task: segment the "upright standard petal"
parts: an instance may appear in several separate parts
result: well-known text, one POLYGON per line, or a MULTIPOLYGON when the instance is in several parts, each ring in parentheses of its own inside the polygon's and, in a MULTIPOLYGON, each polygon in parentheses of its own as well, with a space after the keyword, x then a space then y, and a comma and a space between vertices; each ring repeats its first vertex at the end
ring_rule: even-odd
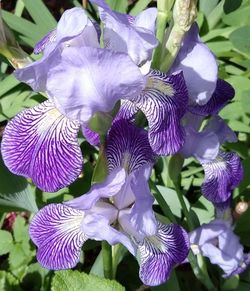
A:
POLYGON ((124 98, 130 99, 139 94, 145 86, 144 76, 142 75, 137 67, 127 55, 120 53, 116 53, 110 50, 87 47, 79 48, 69 47, 63 50, 60 61, 48 71, 47 90, 61 112, 70 118, 78 120, 86 124, 95 112, 99 111, 104 112, 111 111, 117 100, 124 98))
POLYGON ((107 140, 107 153, 108 167, 110 172, 119 167, 122 167, 129 173, 139 168, 148 163, 153 164, 155 156, 149 144, 147 134, 145 130, 137 127, 125 120, 117 120, 112 126, 108 135, 107 140))
POLYGON ((243 168, 239 157, 236 153, 224 152, 220 151, 220 152, 216 159, 208 163, 202 163, 205 173, 205 178, 201 188, 203 195, 210 201, 214 203, 220 203, 224 202, 229 199, 231 195, 231 191, 239 184, 243 177, 243 168))
POLYGON ((205 116, 210 115, 214 115, 218 114, 221 109, 234 97, 235 93, 235 92, 232 86, 224 80, 218 79, 217 82, 216 88, 211 98, 207 103, 203 105, 195 104, 191 104, 188 109, 194 114, 205 116))
POLYGON ((158 233, 153 236, 146 237, 143 242, 138 245, 138 255, 140 267, 140 272, 139 274, 141 279, 144 284, 151 286, 159 285, 167 281, 174 266, 184 261, 188 254, 189 248, 189 243, 188 236, 184 229, 180 226, 175 224, 171 224, 165 225, 158 222, 158 233))
POLYGON ((45 102, 33 108, 25 110, 20 113, 8 123, 4 133, 1 148, 4 161, 7 166, 13 173, 31 178, 36 185, 41 189, 45 191, 52 192, 56 191, 72 183, 77 178, 81 171, 83 161, 81 151, 77 139, 77 134, 80 126, 78 122, 70 120, 64 116, 54 107, 53 103, 49 101, 45 102))
POLYGON ((128 15, 119 13, 111 10, 104 1, 98 0, 91 0, 91 2, 99 6, 100 17, 105 26, 104 29, 104 37, 105 47, 111 49, 115 51, 127 53, 137 65, 141 66, 146 62, 151 60, 152 56, 153 49, 159 44, 155 36, 155 23, 157 14, 157 10, 154 8, 150 8, 140 13, 137 17, 133 17, 128 15))
POLYGON ((158 155, 167 155, 176 153, 184 143, 184 130, 181 124, 181 119, 186 112, 188 101, 188 93, 182 73, 175 74, 168 76, 160 71, 152 70, 148 76, 148 83, 142 93, 135 98, 131 100, 145 115, 149 124, 149 142, 154 152, 158 155))
POLYGON ((191 103, 196 103, 200 105, 206 104, 210 99, 216 87, 217 78, 218 72, 218 68, 215 57, 209 49, 201 40, 199 36, 199 32, 198 25, 194 23, 189 31, 186 35, 181 48, 171 69, 171 72, 175 72, 181 70, 183 71, 184 76, 187 86, 191 103))
POLYGON ((41 209, 34 217, 30 225, 29 233, 32 240, 38 248, 37 257, 40 264, 45 268, 56 270, 73 268, 79 262, 81 247, 87 238, 81 229, 81 225, 84 218, 84 212, 72 208, 61 204, 50 204, 41 209))

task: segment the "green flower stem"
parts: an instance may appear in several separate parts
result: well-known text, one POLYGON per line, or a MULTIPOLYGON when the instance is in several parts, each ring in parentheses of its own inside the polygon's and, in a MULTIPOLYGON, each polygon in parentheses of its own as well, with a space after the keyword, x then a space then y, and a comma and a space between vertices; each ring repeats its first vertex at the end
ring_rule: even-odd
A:
MULTIPOLYGON (((206 264, 203 257, 201 255, 195 256, 192 250, 191 249, 188 258, 191 265, 194 273, 198 280, 203 284, 204 284, 209 291, 215 291, 217 290, 214 286, 208 274, 206 264)), ((183 197, 183 195, 178 182, 174 180, 173 184, 174 182, 175 189, 178 196, 178 198, 182 207, 183 212, 185 217, 186 217, 187 223, 190 231, 192 231, 195 227, 183 197)))
POLYGON ((166 202, 161 193, 156 186, 152 180, 150 178, 149 182, 150 188, 154 190, 154 196, 157 201, 159 204, 165 216, 169 218, 171 222, 177 223, 176 219, 171 210, 169 206, 166 202))
POLYGON ((103 269, 105 278, 109 279, 113 279, 113 275, 112 260, 112 248, 106 241, 102 241, 102 247, 103 265, 103 269))
POLYGON ((192 231, 195 227, 194 225, 191 217, 185 202, 178 182, 174 181, 173 182, 174 186, 180 203, 185 217, 187 221, 188 226, 190 231, 192 231))

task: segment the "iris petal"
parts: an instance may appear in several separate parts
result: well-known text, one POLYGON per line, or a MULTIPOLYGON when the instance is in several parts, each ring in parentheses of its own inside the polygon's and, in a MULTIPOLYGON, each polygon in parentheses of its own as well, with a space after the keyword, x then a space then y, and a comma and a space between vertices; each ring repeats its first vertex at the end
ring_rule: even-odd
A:
POLYGON ((154 155, 148 141, 147 132, 143 129, 137 127, 125 120, 117 120, 112 126, 108 135, 107 142, 107 155, 109 172, 118 167, 123 167, 129 173, 139 168, 145 164, 154 162, 154 155))
POLYGON ((36 185, 44 191, 53 192, 70 184, 77 178, 81 171, 83 162, 80 148, 77 139, 77 135, 79 128, 79 123, 68 119, 64 116, 56 109, 51 101, 45 101, 45 102, 33 108, 25 110, 19 114, 9 122, 4 132, 1 149, 4 161, 7 166, 13 173, 31 178, 36 185))
POLYGON ((143 92, 131 101, 144 113, 147 118, 149 125, 149 142, 154 152, 159 155, 167 155, 176 153, 184 143, 184 131, 181 125, 181 119, 186 112, 188 100, 188 93, 182 73, 174 74, 170 76, 155 70, 152 70, 148 76, 148 83, 143 92))
POLYGON ((138 249, 140 264, 140 277, 143 283, 150 286, 159 285, 165 282, 169 278, 171 270, 176 264, 180 263, 187 257, 189 249, 189 245, 188 236, 184 229, 178 225, 174 224, 170 224, 166 225, 158 223, 158 231, 157 235, 145 238, 142 244, 139 244, 138 249))
POLYGON ((225 152, 220 151, 216 159, 208 163, 203 163, 202 165, 204 169, 205 173, 205 177, 204 181, 202 185, 202 192, 205 197, 210 201, 214 203, 220 203, 224 202, 229 199, 231 195, 231 191, 239 184, 243 177, 243 170, 239 156, 235 153, 225 152))
POLYGON ((34 217, 30 225, 30 230, 29 230, 31 238, 38 248, 37 258, 41 265, 46 268, 55 270, 73 268, 79 260, 81 248, 87 238, 81 230, 81 226, 84 216, 84 212, 66 206, 61 204, 50 204, 41 209, 34 217))

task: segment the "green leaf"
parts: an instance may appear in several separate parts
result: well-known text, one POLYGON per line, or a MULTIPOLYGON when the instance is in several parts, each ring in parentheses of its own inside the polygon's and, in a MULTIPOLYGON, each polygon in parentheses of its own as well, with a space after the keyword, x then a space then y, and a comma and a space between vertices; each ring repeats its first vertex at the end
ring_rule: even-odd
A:
POLYGON ((242 243, 247 246, 250 246, 250 239, 249 235, 250 231, 250 208, 248 208, 248 210, 242 215, 240 217, 236 222, 235 230, 234 228, 236 234, 239 235, 242 243))
POLYGON ((56 21, 48 9, 45 5, 42 0, 23 0, 24 3, 26 8, 33 19, 38 26, 40 31, 43 33, 47 33, 47 32, 52 30, 56 27, 57 23, 56 21))
POLYGON ((44 31, 40 31, 39 27, 35 24, 29 21, 19 17, 9 12, 2 10, 2 15, 4 20, 10 28, 19 33, 27 37, 31 40, 33 47, 44 35, 44 31))
POLYGON ((5 94, 16 86, 20 83, 14 76, 13 74, 9 75, 7 77, 2 80, 1 79, 0 94, 0 98, 5 94))
POLYGON ((230 128, 234 131, 246 133, 250 133, 250 129, 249 125, 247 125, 244 123, 240 121, 236 120, 230 120, 228 124, 230 128))
POLYGON ((238 1, 232 0, 225 0, 225 2, 223 6, 223 7, 225 14, 231 13, 232 12, 236 10, 241 6, 242 2, 242 0, 236 0, 238 1))
POLYGON ((244 53, 250 54, 250 26, 245 26, 235 30, 235 31, 231 33, 229 38, 235 48, 239 50, 244 53))
POLYGON ((238 287, 239 283, 239 276, 237 275, 235 276, 233 276, 226 279, 221 287, 221 290, 225 291, 230 290, 236 290, 234 289, 238 290, 239 289, 235 289, 238 287))
POLYGON ((0 155, 0 179, 1 183, 0 192, 0 207, 10 211, 17 210, 26 210, 32 212, 36 212, 38 209, 32 192, 30 186, 25 178, 12 174, 6 167, 3 162, 3 161, 0 155))
MULTIPOLYGON (((161 193, 161 194, 166 202, 169 206, 175 216, 180 217, 181 217, 181 214, 182 208, 179 201, 178 196, 175 190, 159 185, 157 185, 157 187, 161 193)), ((185 196, 184 198, 185 202, 188 208, 191 206, 185 196)))
POLYGON ((13 230, 15 242, 21 242, 28 239, 29 241, 28 232, 28 226, 27 226, 24 218, 20 216, 17 216, 13 225, 13 230))
POLYGON ((4 230, 0 230, 0 256, 6 254, 10 252, 13 246, 13 240, 12 236, 10 232, 4 230))
POLYGON ((125 288, 120 285, 120 284, 113 280, 104 279, 93 275, 88 275, 84 273, 80 273, 79 271, 66 270, 68 271, 60 271, 56 273, 52 281, 51 290, 54 291, 77 291, 81 290, 88 291, 98 290, 99 291, 125 291, 125 288))
MULTIPOLYGON (((31 253, 27 254, 27 253, 24 249, 22 244, 18 243, 16 243, 12 248, 9 254, 9 258, 8 259, 11 269, 16 269, 22 266, 26 266, 28 262, 32 259, 32 255, 31 253)), ((27 233, 26 235, 28 235, 27 233)))
POLYGON ((205 16, 208 16, 213 10, 217 5, 219 1, 220 0, 208 0, 210 1, 204 0, 200 0, 199 3, 199 10, 203 12, 205 16))
MULTIPOLYGON (((111 9, 117 11, 121 13, 126 13, 127 11, 128 5, 128 1, 126 0, 106 0, 107 4, 109 5, 111 9)), ((29 0, 31 1, 33 0, 29 0)))
POLYGON ((133 16, 136 16, 137 15, 146 8, 151 1, 152 0, 140 0, 138 1, 137 1, 133 8, 131 10, 129 14, 133 16))
POLYGON ((3 291, 22 291, 22 290, 19 286, 19 282, 11 273, 4 271, 0 271, 0 290, 3 291))
POLYGON ((214 215, 214 209, 213 204, 209 201, 203 196, 201 196, 198 201, 194 204, 193 204, 192 208, 198 217, 200 222, 200 224, 207 223, 208 223, 213 219, 214 215))
POLYGON ((249 90, 242 92, 242 97, 241 104, 242 102, 242 107, 245 112, 246 113, 250 114, 250 90, 249 90))
MULTIPOLYGON (((226 24, 232 26, 239 26, 250 25, 250 19, 249 14, 250 16, 250 6, 245 6, 238 9, 231 13, 224 15, 223 14, 222 21, 226 24)), ((237 0, 238 1, 233 1, 235 2, 239 1, 237 0)))

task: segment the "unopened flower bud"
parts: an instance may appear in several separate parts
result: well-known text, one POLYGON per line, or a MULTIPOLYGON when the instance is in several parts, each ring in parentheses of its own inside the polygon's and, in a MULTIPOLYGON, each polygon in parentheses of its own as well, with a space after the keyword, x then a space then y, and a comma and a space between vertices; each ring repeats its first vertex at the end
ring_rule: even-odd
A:
POLYGON ((248 210, 249 206, 250 205, 246 202, 240 201, 242 202, 238 202, 236 205, 235 210, 234 209, 233 215, 236 220, 240 218, 240 216, 241 216, 248 210))
POLYGON ((1 54, 6 57, 13 66, 15 68, 21 68, 25 66, 31 62, 30 58, 29 57, 22 49, 17 42, 13 33, 2 19, 1 10, 0 11, 0 54, 1 54))
POLYGON ((196 18, 197 14, 196 4, 196 0, 176 0, 174 7, 173 13, 173 17, 175 25, 177 25, 180 30, 184 31, 188 31, 196 18))

